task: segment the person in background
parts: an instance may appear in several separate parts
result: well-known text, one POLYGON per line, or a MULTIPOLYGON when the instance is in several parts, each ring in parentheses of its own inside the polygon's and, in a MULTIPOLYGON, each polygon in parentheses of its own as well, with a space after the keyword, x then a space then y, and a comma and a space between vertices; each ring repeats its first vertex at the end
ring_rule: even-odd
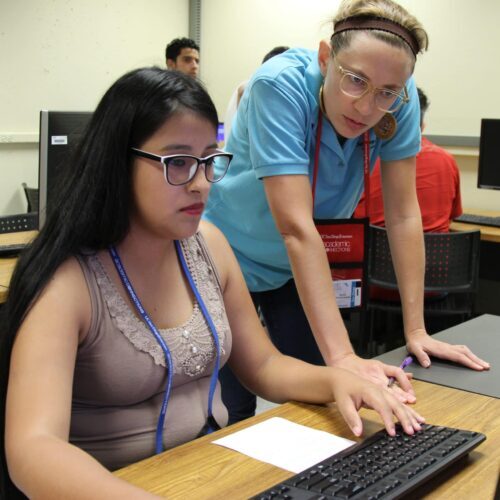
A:
POLYGON ((165 52, 167 69, 172 69, 180 71, 194 78, 197 78, 199 74, 200 54, 200 49, 197 43, 193 40, 189 38, 176 38, 167 45, 165 52))
MULTIPOLYGON (((451 221, 462 214, 462 207, 460 187, 460 173, 454 157, 444 149, 434 144, 426 138, 422 136, 420 152, 416 156, 416 190, 422 218, 423 232, 448 232, 451 221)), ((370 198, 369 215, 371 224, 384 227, 385 221, 380 168, 380 162, 378 159, 370 176, 370 198)), ((420 106, 420 126, 423 132, 425 125, 424 118, 430 103, 423 89, 417 88, 420 106)), ((363 217, 365 213, 365 200, 364 193, 354 213, 354 217, 363 217)))
MULTIPOLYGON (((362 194, 364 174, 380 155, 382 162, 387 227, 401 292, 406 346, 420 364, 430 366, 432 356, 448 359, 480 371, 489 367, 466 347, 439 342, 427 334, 423 315, 424 247, 421 219, 415 188, 415 157, 420 148, 419 106, 413 73, 418 54, 428 47, 427 33, 417 19, 392 0, 343 0, 334 19, 332 39, 320 41, 318 51, 293 48, 273 58, 257 70, 243 94, 227 144, 227 150, 234 154, 234 163, 227 179, 212 190, 204 217, 219 227, 228 239, 238 259, 253 298, 262 313, 271 338, 281 352, 317 364, 342 367, 387 388, 389 366, 374 360, 363 359, 355 353, 338 307, 325 247, 316 226, 323 219, 350 218, 362 194)), ((229 408, 232 422, 247 417, 255 412, 255 398, 226 370, 221 376, 224 400, 229 408)), ((405 401, 415 401, 412 388, 389 388, 405 401)))
MULTIPOLYGON (((238 107, 240 101, 248 81, 246 80, 241 82, 235 90, 232 95, 229 102, 224 119, 224 133, 226 140, 229 136, 231 129, 232 123, 238 107)), ((273 57, 282 53, 288 50, 290 48, 287 46, 277 46, 267 52, 262 61, 262 65, 267 61, 273 57)))
MULTIPOLYGON (((218 371, 227 361, 248 388, 270 401, 281 402, 291 400, 324 403, 335 400, 339 410, 356 436, 362 434, 362 421, 356 410, 365 406, 378 410, 389 433, 395 435, 395 416, 410 435, 419 430, 423 418, 383 389, 341 368, 317 367, 280 354, 269 340, 256 313, 235 256, 219 229, 200 219, 212 184, 224 178, 232 156, 217 149, 216 138, 218 119, 215 106, 200 82, 179 72, 155 68, 143 68, 129 72, 114 83, 101 100, 71 162, 68 177, 52 212, 34 242, 18 260, 0 322, 0 498, 12 500, 18 497, 17 486, 28 498, 157 498, 109 473, 117 469, 227 425, 227 411, 221 401, 218 371)), ((403 386, 408 383, 407 374, 396 368, 391 372, 403 386)))
POLYGON ((267 53, 265 55, 263 58, 262 63, 263 64, 273 57, 289 50, 291 48, 288 46, 283 46, 285 45, 281 46, 277 46, 272 49, 267 53))

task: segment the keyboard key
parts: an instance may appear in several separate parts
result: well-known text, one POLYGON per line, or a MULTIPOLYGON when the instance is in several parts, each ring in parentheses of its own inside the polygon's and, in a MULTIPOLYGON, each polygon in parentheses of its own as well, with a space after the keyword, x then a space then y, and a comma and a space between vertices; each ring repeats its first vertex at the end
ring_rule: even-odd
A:
POLYGON ((364 489, 361 485, 354 483, 350 485, 341 490, 336 493, 336 496, 343 499, 347 499, 350 498, 358 493, 364 489))

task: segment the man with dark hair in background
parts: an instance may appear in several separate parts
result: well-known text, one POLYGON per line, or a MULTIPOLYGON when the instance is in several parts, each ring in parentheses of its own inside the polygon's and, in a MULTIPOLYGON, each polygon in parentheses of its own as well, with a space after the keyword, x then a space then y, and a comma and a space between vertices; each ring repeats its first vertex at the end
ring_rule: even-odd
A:
POLYGON ((200 54, 199 56, 200 49, 197 43, 193 40, 189 38, 176 38, 169 43, 166 47, 165 55, 166 57, 166 64, 168 68, 180 71, 194 78, 197 78, 199 71, 200 54))

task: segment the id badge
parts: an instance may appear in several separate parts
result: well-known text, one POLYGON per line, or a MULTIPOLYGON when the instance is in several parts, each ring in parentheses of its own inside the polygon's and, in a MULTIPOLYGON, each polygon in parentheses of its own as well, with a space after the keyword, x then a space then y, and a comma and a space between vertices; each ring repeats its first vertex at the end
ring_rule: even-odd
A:
POLYGON ((362 284, 361 279, 341 280, 332 278, 332 281, 338 307, 341 308, 352 308, 361 306, 361 288, 362 284))
POLYGON ((332 284, 336 299, 339 308, 357 308, 363 306, 363 291, 365 283, 366 271, 367 244, 368 224, 367 217, 357 219, 331 219, 325 220, 315 219, 315 225, 322 239, 330 267, 332 278, 332 284))

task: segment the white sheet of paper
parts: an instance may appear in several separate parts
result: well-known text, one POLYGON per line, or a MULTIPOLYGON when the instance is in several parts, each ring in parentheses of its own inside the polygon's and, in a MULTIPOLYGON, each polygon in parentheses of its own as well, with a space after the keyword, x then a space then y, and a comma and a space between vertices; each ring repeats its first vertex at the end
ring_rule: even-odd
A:
POLYGON ((212 443, 232 449, 249 456, 295 473, 300 472, 354 444, 353 441, 322 431, 310 428, 279 417, 274 417, 267 420, 214 441, 212 443))

